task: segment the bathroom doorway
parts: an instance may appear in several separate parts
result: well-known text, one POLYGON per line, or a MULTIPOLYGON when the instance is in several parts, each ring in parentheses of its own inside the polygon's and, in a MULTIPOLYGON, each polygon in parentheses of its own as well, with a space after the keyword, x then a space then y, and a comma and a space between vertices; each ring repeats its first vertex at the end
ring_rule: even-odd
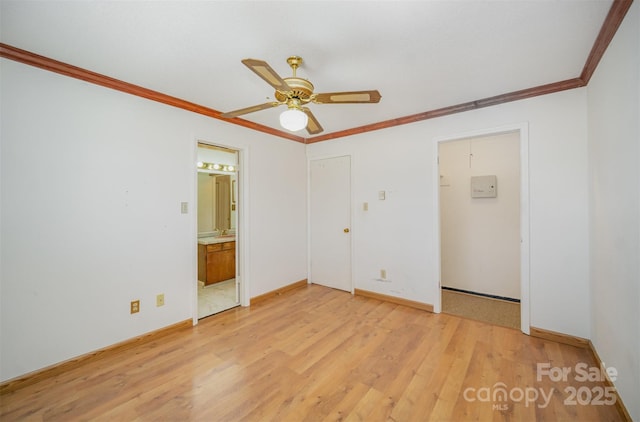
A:
POLYGON ((238 232, 239 188, 238 178, 239 162, 239 151, 228 148, 198 142, 197 155, 197 205, 198 293, 198 320, 240 305, 239 279, 237 275, 238 261, 238 240, 236 236, 238 232))

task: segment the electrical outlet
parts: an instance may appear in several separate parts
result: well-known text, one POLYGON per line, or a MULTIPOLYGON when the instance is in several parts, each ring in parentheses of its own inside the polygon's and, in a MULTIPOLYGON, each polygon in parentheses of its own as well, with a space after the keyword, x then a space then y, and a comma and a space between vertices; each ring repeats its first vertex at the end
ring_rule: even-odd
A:
POLYGON ((387 278, 387 273, 385 269, 381 269, 380 272, 380 278, 384 280, 387 278))
POLYGON ((164 294, 158 294, 156 297, 156 305, 157 307, 164 306, 164 294))
POLYGON ((135 301, 131 301, 130 308, 130 312, 131 314, 138 313, 140 310, 140 301, 138 300, 133 300, 135 301))

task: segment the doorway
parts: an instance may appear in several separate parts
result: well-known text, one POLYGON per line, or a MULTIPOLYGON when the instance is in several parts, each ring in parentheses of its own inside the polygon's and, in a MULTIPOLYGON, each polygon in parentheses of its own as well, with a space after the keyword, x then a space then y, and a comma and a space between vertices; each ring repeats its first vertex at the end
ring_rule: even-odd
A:
POLYGON ((240 305, 240 283, 237 270, 239 244, 236 234, 238 233, 239 189, 238 177, 239 171, 239 151, 228 148, 198 142, 197 153, 197 213, 198 284, 197 295, 197 315, 199 319, 227 310, 240 305))
POLYGON ((337 157, 311 160, 309 166, 310 178, 310 198, 309 202, 310 230, 310 282, 345 291, 352 292, 351 257, 351 156, 341 156, 337 157))
POLYGON ((519 127, 514 129, 468 135, 438 141, 437 192, 440 260, 438 271, 440 283, 440 311, 518 329, 528 334, 529 325, 528 286, 528 170, 526 131, 519 127))

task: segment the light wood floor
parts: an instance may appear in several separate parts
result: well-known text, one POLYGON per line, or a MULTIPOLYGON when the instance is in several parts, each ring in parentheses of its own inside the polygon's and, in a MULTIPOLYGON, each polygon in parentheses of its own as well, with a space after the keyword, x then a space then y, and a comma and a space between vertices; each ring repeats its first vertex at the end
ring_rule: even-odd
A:
POLYGON ((203 320, 195 327, 178 331, 151 342, 135 346, 117 355, 107 355, 83 366, 0 397, 0 420, 5 421, 45 420, 168 421, 453 421, 475 420, 480 421, 594 421, 621 420, 613 405, 566 405, 566 386, 601 388, 600 383, 552 382, 545 376, 541 382, 536 380, 536 363, 549 363, 553 367, 572 367, 582 362, 595 367, 589 352, 583 349, 529 337, 515 330, 443 314, 434 314, 372 299, 360 297, 316 285, 291 291, 248 308, 237 308, 203 320), (542 398, 527 405, 518 392, 528 388, 553 392, 547 406, 542 398), (511 397, 506 401, 486 401, 486 394, 500 387, 501 382, 511 397))

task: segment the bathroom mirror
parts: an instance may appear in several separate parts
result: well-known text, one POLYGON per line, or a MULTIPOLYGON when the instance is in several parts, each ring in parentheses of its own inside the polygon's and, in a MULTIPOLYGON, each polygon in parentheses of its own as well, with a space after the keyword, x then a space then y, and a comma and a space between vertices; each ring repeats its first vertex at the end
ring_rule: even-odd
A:
POLYGON ((223 148, 199 144, 198 151, 198 233, 209 233, 218 230, 235 230, 237 218, 236 202, 237 160, 237 152, 223 148))

